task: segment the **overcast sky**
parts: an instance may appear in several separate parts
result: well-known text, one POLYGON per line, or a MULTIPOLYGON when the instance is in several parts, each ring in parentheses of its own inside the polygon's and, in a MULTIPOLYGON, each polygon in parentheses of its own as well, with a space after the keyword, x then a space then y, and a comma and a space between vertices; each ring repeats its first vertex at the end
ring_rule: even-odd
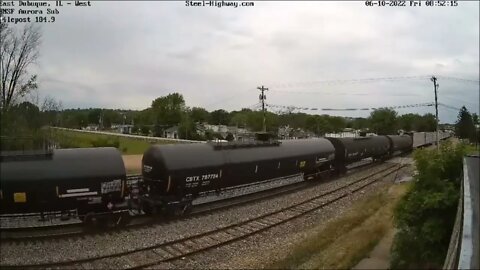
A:
MULTIPOLYGON (((364 1, 346 2, 268 2, 256 1, 254 7, 186 7, 184 1, 173 2, 151 1, 135 2, 121 1, 93 2, 91 7, 62 7, 55 23, 42 25, 43 39, 37 70, 39 77, 39 94, 52 96, 63 102, 64 108, 93 107, 131 109, 144 109, 151 105, 153 99, 174 92, 182 93, 189 107, 198 106, 211 110, 222 108, 229 111, 252 106, 258 102, 257 86, 264 85, 270 89, 267 95, 267 103, 311 108, 356 108, 404 105, 434 101, 433 84, 427 76, 438 75, 439 91, 439 102, 455 107, 465 106, 472 112, 479 112, 479 2, 459 2, 457 7, 427 7, 424 2, 422 7, 366 7, 364 1), (405 76, 421 76, 417 78, 353 82, 347 80, 405 76), (474 80, 470 81, 454 80, 446 77, 474 80)), ((439 106, 440 122, 455 122, 458 111, 439 106)), ((434 107, 399 109, 400 114, 411 112, 421 113, 434 112, 434 107)), ((367 116, 369 112, 329 112, 336 115, 367 116)))

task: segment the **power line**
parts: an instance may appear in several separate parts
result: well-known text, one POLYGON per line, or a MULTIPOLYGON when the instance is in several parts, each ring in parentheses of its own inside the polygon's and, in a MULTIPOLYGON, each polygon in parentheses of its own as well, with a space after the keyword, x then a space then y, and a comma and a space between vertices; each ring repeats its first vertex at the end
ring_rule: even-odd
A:
POLYGON ((261 105, 261 103, 259 102, 256 103, 248 107, 245 108, 249 109, 254 110, 259 108, 261 105))
MULTIPOLYGON (((373 94, 371 93, 363 93, 345 92, 341 92, 331 93, 327 92, 327 93, 319 91, 306 91, 286 90, 282 90, 270 89, 271 91, 275 91, 275 93, 284 93, 301 94, 326 95, 343 96, 341 95, 352 96, 368 96, 373 94)), ((398 93, 393 93, 385 95, 388 96, 421 96, 421 95, 413 93, 406 94, 398 93)))
POLYGON ((421 103, 405 105, 391 106, 380 107, 372 108, 374 107, 356 108, 326 108, 304 107, 300 107, 289 105, 288 105, 266 104, 267 107, 280 108, 292 110, 292 109, 296 110, 300 110, 307 111, 305 110, 316 111, 366 111, 379 109, 383 108, 394 109, 401 109, 405 108, 424 107, 432 106, 436 105, 432 102, 428 102, 426 103, 421 103))
POLYGON ((455 97, 453 97, 449 94, 443 94, 444 98, 442 99, 446 99, 459 102, 463 103, 467 103, 478 107, 479 103, 475 103, 470 101, 462 100, 464 99, 459 99, 455 97))
POLYGON ((480 80, 467 79, 454 77, 446 76, 440 76, 442 75, 436 77, 449 80, 451 80, 465 82, 474 83, 479 84, 480 82, 480 80))
POLYGON ((448 105, 442 103, 438 103, 438 105, 446 108, 458 111, 460 110, 460 108, 448 105))
POLYGON ((324 84, 333 84, 356 83, 369 83, 381 81, 395 81, 399 80, 422 79, 426 79, 431 76, 398 76, 396 77, 386 77, 372 78, 354 79, 332 80, 319 81, 301 82, 278 83, 272 83, 270 87, 282 88, 297 87, 300 85, 304 85, 309 86, 307 85, 324 84))

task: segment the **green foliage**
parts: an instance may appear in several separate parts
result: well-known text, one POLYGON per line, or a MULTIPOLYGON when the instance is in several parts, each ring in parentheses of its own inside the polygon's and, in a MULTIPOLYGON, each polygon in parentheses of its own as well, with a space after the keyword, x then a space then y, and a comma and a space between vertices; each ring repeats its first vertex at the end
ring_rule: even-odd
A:
POLYGON ((94 147, 112 147, 119 148, 120 143, 118 138, 100 137, 97 138, 91 141, 91 145, 94 147))
POLYGON ((1 144, 1 150, 5 151, 24 150, 35 150, 42 149, 47 142, 47 137, 45 133, 41 128, 43 120, 43 116, 38 107, 30 102, 24 102, 17 105, 13 105, 6 110, 1 110, 0 115, 1 127, 0 132, 1 144))
POLYGON ((182 95, 178 93, 174 93, 166 96, 155 99, 152 103, 151 107, 154 120, 155 124, 166 125, 172 126, 177 124, 181 122, 183 114, 185 110, 185 103, 184 99, 182 95))
POLYGON ((222 109, 218 110, 216 110, 211 112, 210 115, 210 119, 209 123, 215 125, 228 125, 228 124, 230 121, 230 117, 228 112, 222 109))
MULTIPOLYGON (((474 120, 469 112, 464 105, 460 110, 459 112, 457 121, 455 125, 455 130, 456 136, 460 138, 461 139, 468 139, 472 142, 476 141, 475 140, 476 134, 474 123, 474 120)), ((478 122, 478 118, 477 116, 477 120, 478 122)))
POLYGON ((232 133, 228 133, 225 139, 228 141, 233 141, 234 139, 234 137, 232 133))
POLYGON ((135 134, 139 133, 140 129, 139 126, 135 125, 136 126, 133 126, 131 131, 134 135, 135 134))
POLYGON ((150 129, 148 126, 142 125, 141 127, 140 125, 140 130, 142 135, 147 136, 149 135, 150 129))
POLYGON ((436 131, 436 120, 434 115, 430 113, 421 116, 417 114, 413 114, 409 113, 409 114, 402 115, 397 118, 397 124, 399 129, 406 131, 429 132, 436 131))
POLYGON ((351 126, 351 128, 359 130, 364 130, 368 128, 369 127, 369 123, 367 119, 363 118, 356 118, 352 121, 351 126))
POLYGON ((387 108, 382 108, 380 109, 376 109, 370 114, 369 121, 371 124, 371 129, 376 133, 380 135, 397 134, 396 123, 397 114, 394 110, 387 108))
POLYGON ((324 115, 320 116, 316 115, 317 116, 309 116, 306 120, 306 124, 307 130, 315 133, 315 134, 323 136, 326 133, 333 132, 334 129, 332 124, 330 120, 329 122, 329 117, 324 115))
MULTIPOLYGON (((143 154, 150 146, 152 142, 139 139, 113 136, 100 134, 84 133, 74 131, 70 131, 50 129, 52 132, 51 138, 59 144, 61 148, 75 148, 98 147, 115 147, 121 150, 125 154, 143 154)), ((154 144, 173 143, 170 141, 159 141, 155 140, 154 144)))
POLYGON ((412 131, 414 126, 414 122, 417 120, 418 120, 419 115, 410 113, 409 114, 405 114, 400 116, 397 118, 398 124, 398 128, 403 130, 406 131, 412 131))
POLYGON ((435 115, 429 113, 422 116, 415 122, 413 128, 415 131, 422 132, 431 132, 436 130, 436 119, 435 115))
POLYGON ((197 107, 193 107, 190 111, 190 119, 195 123, 200 122, 198 123, 208 122, 210 118, 210 115, 208 111, 203 108, 197 107))
POLYGON ((472 119, 474 123, 474 125, 479 125, 480 123, 479 118, 477 113, 473 113, 472 115, 472 119))
POLYGON ((198 139, 199 137, 196 131, 195 123, 188 117, 188 114, 185 114, 183 118, 178 127, 178 132, 180 140, 181 139, 187 139, 189 140, 198 139))
POLYGON ((459 192, 459 178, 462 172, 462 158, 465 152, 464 145, 455 146, 449 143, 441 144, 440 151, 424 149, 416 151, 414 157, 417 170, 416 181, 407 195, 400 201, 395 210, 395 221, 398 232, 395 237, 392 249, 391 267, 396 269, 441 268, 447 251, 456 214, 459 192))

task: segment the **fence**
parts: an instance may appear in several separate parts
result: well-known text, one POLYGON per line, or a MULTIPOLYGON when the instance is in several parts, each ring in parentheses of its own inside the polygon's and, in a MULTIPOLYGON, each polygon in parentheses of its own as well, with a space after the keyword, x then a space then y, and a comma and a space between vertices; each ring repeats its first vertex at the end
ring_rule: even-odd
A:
POLYGON ((450 243, 443 269, 480 269, 479 258, 479 178, 480 156, 476 155, 464 157, 463 164, 463 178, 460 198, 455 225, 454 226, 450 243))

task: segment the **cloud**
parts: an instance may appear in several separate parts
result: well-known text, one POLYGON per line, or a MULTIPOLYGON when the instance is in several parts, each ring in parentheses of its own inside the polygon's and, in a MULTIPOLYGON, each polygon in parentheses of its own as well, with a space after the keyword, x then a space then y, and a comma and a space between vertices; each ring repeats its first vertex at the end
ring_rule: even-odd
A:
MULTIPOLYGON (((267 103, 304 106, 353 108, 403 105, 433 101, 433 84, 427 79, 386 81, 358 84, 341 83, 334 85, 296 84, 275 88, 283 83, 407 76, 440 75, 478 80, 479 68, 479 2, 459 2, 459 7, 366 7, 363 2, 255 2, 255 7, 232 8, 186 7, 184 2, 154 1, 131 2, 127 1, 109 2, 93 2, 89 8, 62 9, 56 23, 44 25, 40 64, 36 70, 40 79, 40 92, 55 96, 63 101, 65 107, 98 107, 144 109, 157 97, 177 90, 183 94, 189 106, 201 106, 211 110, 221 108, 232 110, 250 106, 258 102, 258 86, 262 84, 270 88, 267 103), (299 92, 317 92, 312 95, 299 92)), ((466 104, 469 109, 478 113, 478 84, 439 78, 439 100, 456 107, 466 104)), ((457 111, 441 109, 441 121, 455 122, 457 111)), ((404 110, 406 112, 423 112, 432 108, 404 110)))

